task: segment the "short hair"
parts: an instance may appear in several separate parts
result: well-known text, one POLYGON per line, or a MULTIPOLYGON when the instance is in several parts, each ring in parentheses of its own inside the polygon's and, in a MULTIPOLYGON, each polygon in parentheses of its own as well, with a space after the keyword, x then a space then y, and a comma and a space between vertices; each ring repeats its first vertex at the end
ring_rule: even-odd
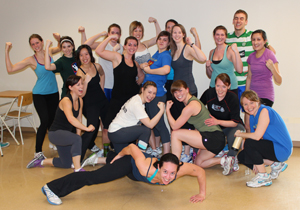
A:
POLYGON ((234 13, 234 18, 235 16, 235 15, 241 13, 245 15, 246 19, 247 20, 248 20, 248 16, 247 12, 241 9, 238 10, 234 13))
MULTIPOLYGON (((167 36, 168 38, 169 44, 170 42, 171 37, 169 32, 164 30, 165 31, 161 31, 158 35, 156 41, 157 42, 159 38, 163 36, 167 36)), ((170 44, 167 48, 168 51, 170 47, 170 44)))
POLYGON ((185 81, 181 80, 177 80, 173 82, 171 86, 171 93, 173 96, 174 92, 175 92, 179 90, 179 89, 183 87, 183 88, 187 89, 188 87, 185 81))
POLYGON ((215 81, 215 84, 219 78, 226 86, 229 86, 231 83, 230 76, 229 78, 228 74, 224 73, 219 74, 216 78, 215 81))
MULTIPOLYGON (((108 27, 108 28, 107 32, 110 33, 111 29, 111 28, 115 27, 119 29, 120 31, 120 36, 121 34, 121 28, 118 24, 114 23, 112 24, 108 27)), ((120 37, 117 41, 117 43, 120 43, 120 37)), ((105 38, 109 37, 108 36, 107 34, 105 38)))
POLYGON ((227 38, 227 32, 228 34, 226 27, 222 26, 224 25, 220 25, 216 27, 215 28, 213 31, 213 35, 215 35, 217 30, 224 30, 225 31, 225 35, 227 38))
POLYGON ((165 30, 167 28, 167 24, 170 22, 174 23, 175 25, 179 23, 177 21, 173 19, 170 19, 166 21, 165 26, 165 30))
POLYGON ((70 91, 69 86, 71 86, 71 87, 78 83, 81 78, 80 76, 74 75, 70 75, 67 79, 65 83, 65 87, 67 88, 67 94, 71 92, 70 91))
POLYGON ((84 44, 80 46, 79 46, 76 53, 76 57, 75 59, 78 67, 82 66, 81 65, 80 57, 80 53, 82 49, 87 49, 88 52, 90 56, 92 64, 93 63, 95 63, 95 59, 92 53, 92 50, 90 46, 85 44, 84 44))
POLYGON ((133 32, 137 27, 141 27, 142 31, 142 36, 141 40, 143 38, 144 34, 144 28, 141 22, 137 21, 134 21, 130 24, 129 29, 129 35, 132 36, 133 36, 133 32))
POLYGON ((260 105, 261 103, 260 99, 255 91, 251 90, 246 90, 248 91, 243 92, 241 96, 240 101, 240 102, 243 107, 243 102, 242 102, 244 98, 246 98, 251 101, 256 102, 258 102, 260 105))
POLYGON ((147 89, 148 86, 152 86, 156 88, 157 88, 157 86, 155 82, 151 81, 148 81, 144 83, 140 91, 141 94, 142 90, 141 92, 142 88, 143 90, 147 89))

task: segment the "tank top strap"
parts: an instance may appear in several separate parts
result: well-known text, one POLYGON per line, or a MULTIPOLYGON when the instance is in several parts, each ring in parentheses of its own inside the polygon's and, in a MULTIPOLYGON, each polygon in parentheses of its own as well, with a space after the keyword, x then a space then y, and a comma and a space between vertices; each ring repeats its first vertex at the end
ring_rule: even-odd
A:
POLYGON ((184 57, 183 56, 184 50, 186 46, 186 43, 183 48, 180 56, 184 57))
MULTIPOLYGON (((39 63, 35 55, 35 53, 33 56, 36 61, 39 65, 43 65, 44 67, 44 64, 39 63)), ((49 56, 49 59, 51 63, 51 56, 49 56)))
POLYGON ((93 64, 95 68, 96 72, 98 72, 98 71, 94 62, 93 64))
POLYGON ((148 174, 152 164, 152 158, 151 156, 151 161, 148 169, 146 175, 147 178, 148 176, 148 174))
POLYGON ((80 66, 79 68, 84 74, 85 76, 86 74, 86 73, 80 66))

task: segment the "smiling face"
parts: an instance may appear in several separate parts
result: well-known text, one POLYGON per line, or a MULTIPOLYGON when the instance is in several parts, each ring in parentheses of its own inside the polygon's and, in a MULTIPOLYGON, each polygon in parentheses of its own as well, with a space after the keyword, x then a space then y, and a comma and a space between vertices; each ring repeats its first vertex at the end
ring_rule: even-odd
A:
POLYGON ((82 48, 79 54, 79 58, 81 62, 82 65, 87 64, 89 64, 91 62, 91 58, 89 53, 87 49, 86 48, 82 48))
POLYGON ((62 51, 65 56, 69 58, 73 57, 73 52, 74 46, 69 42, 66 41, 62 43, 61 48, 62 51))
POLYGON ((257 51, 261 50, 265 48, 265 43, 266 45, 267 40, 264 40, 262 36, 262 34, 258 33, 254 33, 256 34, 253 34, 251 38, 252 44, 254 50, 257 51))
POLYGON ((170 43, 169 40, 168 36, 160 36, 157 40, 157 45, 160 52, 167 50, 168 47, 170 43))
POLYGON ((80 97, 81 96, 83 95, 83 86, 82 79, 80 79, 75 85, 71 86, 69 86, 69 88, 72 94, 75 94, 80 97))
POLYGON ((245 97, 243 98, 242 99, 242 104, 245 111, 246 112, 250 115, 251 115, 255 116, 259 108, 259 102, 253 101, 250 100, 245 97))
POLYGON ((142 28, 138 26, 139 27, 137 27, 133 30, 132 35, 140 41, 143 37, 143 29, 142 28))
POLYGON ((156 96, 157 88, 151 85, 149 85, 144 89, 143 87, 142 90, 141 97, 143 105, 145 103, 150 103, 156 96))
POLYGON ((112 39, 109 41, 115 44, 118 43, 121 35, 120 29, 117 27, 111 27, 109 33, 108 31, 108 36, 112 35, 116 35, 119 37, 116 39, 112 39))
POLYGON ((39 51, 43 50, 43 43, 44 45, 43 41, 41 41, 37 38, 31 38, 30 41, 30 45, 35 52, 41 52, 39 51))
POLYGON ((132 39, 128 39, 126 44, 124 45, 124 49, 126 52, 127 53, 131 55, 134 55, 137 50, 138 46, 138 44, 136 40, 132 39))
POLYGON ((216 30, 216 31, 214 35, 214 38, 216 45, 220 45, 225 43, 227 36, 225 31, 221 29, 220 29, 216 30))
POLYGON ((179 26, 174 26, 172 29, 172 39, 173 39, 175 43, 179 43, 182 42, 185 36, 185 34, 184 34, 179 26))
POLYGON ((189 94, 189 89, 187 88, 181 87, 173 93, 174 97, 180 102, 185 102, 187 98, 187 97, 189 94))
POLYGON ((246 20, 246 15, 242 13, 238 13, 234 15, 233 23, 235 31, 245 31, 245 28, 248 22, 247 18, 246 20))
POLYGON ((225 97, 227 93, 228 89, 230 89, 230 84, 229 86, 225 84, 219 79, 218 78, 215 84, 215 87, 216 91, 219 101, 223 100, 225 97))
POLYGON ((164 162, 162 166, 160 167, 159 165, 160 169, 161 181, 164 185, 170 184, 169 183, 175 179, 177 171, 177 167, 179 167, 175 164, 170 162, 164 162))

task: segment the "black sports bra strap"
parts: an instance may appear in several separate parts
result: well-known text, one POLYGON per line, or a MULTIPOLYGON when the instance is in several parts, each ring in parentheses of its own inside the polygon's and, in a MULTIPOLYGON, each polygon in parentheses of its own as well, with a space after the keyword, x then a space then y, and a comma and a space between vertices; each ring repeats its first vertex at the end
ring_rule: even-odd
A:
POLYGON ((79 66, 80 70, 85 74, 83 75, 86 75, 85 71, 80 67, 79 66))
POLYGON ((148 177, 148 174, 152 164, 152 158, 151 156, 151 161, 147 172, 146 177, 148 177))

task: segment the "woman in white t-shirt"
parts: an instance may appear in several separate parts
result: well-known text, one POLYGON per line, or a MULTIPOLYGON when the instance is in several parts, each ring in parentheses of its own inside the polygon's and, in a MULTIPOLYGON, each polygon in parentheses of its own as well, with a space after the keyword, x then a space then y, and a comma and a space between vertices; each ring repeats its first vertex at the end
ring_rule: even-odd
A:
POLYGON ((159 101, 157 105, 160 110, 151 120, 145 110, 145 103, 149 103, 155 98, 157 90, 156 84, 152 81, 148 81, 142 86, 140 94, 135 95, 131 98, 124 104, 119 112, 110 125, 108 131, 108 136, 115 148, 115 152, 119 152, 130 143, 138 139, 138 144, 137 144, 140 149, 145 150, 148 144, 151 131, 151 129, 158 123, 164 112, 165 103, 159 101))

